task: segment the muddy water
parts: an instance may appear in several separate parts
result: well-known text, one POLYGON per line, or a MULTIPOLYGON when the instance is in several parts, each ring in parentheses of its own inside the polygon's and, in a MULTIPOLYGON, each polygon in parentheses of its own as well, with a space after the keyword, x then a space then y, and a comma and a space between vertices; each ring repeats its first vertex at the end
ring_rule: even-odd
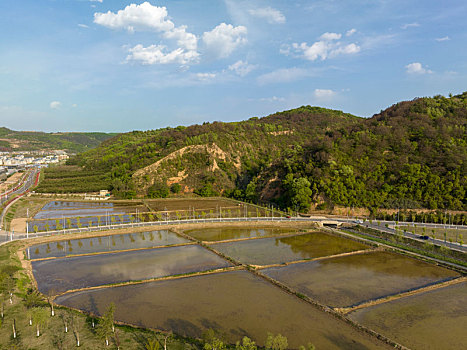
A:
POLYGON ((300 260, 305 259, 309 259, 341 253, 359 250, 368 248, 368 246, 355 241, 321 232, 280 238, 268 238, 245 241, 233 242, 214 244, 213 248, 232 258, 243 263, 255 265, 266 265, 300 260))
POLYGON ((268 227, 260 228, 238 227, 222 227, 220 228, 215 228, 197 229, 189 230, 185 231, 185 233, 196 239, 203 241, 220 241, 225 240, 245 238, 260 237, 264 237, 291 232, 295 232, 296 230, 288 228, 266 228, 268 227))
POLYGON ((193 272, 204 271, 231 266, 232 265, 213 253, 197 245, 188 245, 190 246, 173 247, 87 256, 67 258, 63 258, 32 262, 32 268, 40 291, 45 294, 52 291, 56 294, 67 290, 136 280, 140 280, 193 272))
MULTIPOLYGON (((46 210, 42 210, 37 213, 34 217, 34 219, 66 218, 77 217, 97 216, 114 215, 118 215, 125 214, 129 211, 131 211, 131 208, 126 211, 122 208, 85 208, 81 209, 66 209, 46 210)), ((135 211, 133 209, 133 214, 135 211)))
POLYGON ((382 297, 420 287, 458 276, 458 274, 450 270, 397 254, 386 252, 374 252, 365 254, 359 254, 291 265, 284 267, 270 268, 260 271, 266 275, 285 284, 293 289, 329 306, 338 307, 350 306, 368 300, 382 297))
POLYGON ((190 337, 200 337, 203 331, 209 328, 215 329, 225 334, 228 341, 234 342, 246 335, 263 345, 268 332, 284 334, 288 339, 290 348, 298 348, 299 345, 311 342, 319 349, 385 349, 386 347, 377 341, 357 331, 349 325, 321 311, 246 271, 230 272, 163 281, 68 294, 56 299, 56 303, 102 314, 111 301, 116 304, 115 319, 139 326, 168 330, 190 337))
POLYGON ((170 231, 164 230, 155 231, 114 235, 103 236, 79 239, 74 239, 32 246, 29 248, 30 259, 57 257, 61 257, 69 255, 73 255, 122 250, 154 247, 174 244, 189 243, 190 241, 170 231))
POLYGON ((429 350, 451 350, 466 349, 467 339, 467 282, 404 298, 353 312, 349 317, 403 344, 412 349, 429 350))
POLYGON ((43 206, 41 210, 67 209, 88 208, 109 208, 113 207, 113 203, 105 202, 85 202, 65 201, 51 201, 49 202, 43 206))

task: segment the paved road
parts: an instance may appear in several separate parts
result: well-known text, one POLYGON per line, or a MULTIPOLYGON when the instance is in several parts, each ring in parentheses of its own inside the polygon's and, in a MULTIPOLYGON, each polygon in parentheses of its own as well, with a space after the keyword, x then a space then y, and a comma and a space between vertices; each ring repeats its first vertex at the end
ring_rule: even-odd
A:
MULTIPOLYGON (((378 222, 372 221, 372 223, 367 221, 363 223, 358 223, 363 226, 374 229, 391 234, 396 235, 398 234, 394 228, 395 226, 413 226, 414 223, 419 227, 432 227, 443 228, 446 226, 443 224, 417 223, 407 222, 398 222, 397 224, 393 221, 380 221, 378 226, 378 222), (385 225, 388 224, 388 227, 385 225)), ((465 245, 462 246, 458 243, 453 243, 439 239, 435 238, 435 239, 429 237, 429 241, 437 245, 443 246, 443 245, 449 248, 467 252, 467 246, 465 245)), ((404 237, 408 237, 421 242, 427 242, 428 240, 421 239, 420 235, 412 233, 408 231, 402 233, 404 237)), ((460 229, 467 230, 467 226, 457 225, 446 225, 447 228, 454 229, 460 229)), ((343 222, 352 223, 356 223, 356 220, 353 219, 339 218, 338 221, 343 222)))
POLYGON ((18 199, 28 192, 36 183, 38 174, 40 170, 36 168, 34 168, 27 171, 26 175, 22 178, 21 182, 12 190, 8 191, 7 194, 2 196, 0 200, 0 205, 2 205, 11 201, 2 211, 0 214, 0 235, 6 235, 6 232, 2 230, 3 226, 3 221, 4 216, 8 209, 13 203, 16 199, 12 201, 16 196, 18 199))

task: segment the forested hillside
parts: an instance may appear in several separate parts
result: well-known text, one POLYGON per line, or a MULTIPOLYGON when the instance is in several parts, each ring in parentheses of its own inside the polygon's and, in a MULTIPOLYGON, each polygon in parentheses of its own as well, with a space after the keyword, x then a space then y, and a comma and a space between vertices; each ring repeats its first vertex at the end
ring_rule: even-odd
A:
POLYGON ((467 209, 466 193, 467 187, 467 93, 449 98, 439 96, 398 103, 371 118, 365 119, 338 111, 309 106, 235 123, 216 122, 190 126, 122 134, 104 142, 97 148, 84 153, 71 160, 72 164, 79 165, 90 171, 108 174, 109 186, 115 194, 124 197, 166 195, 171 185, 175 191, 195 192, 202 195, 222 194, 250 201, 271 201, 281 206, 306 210, 311 204, 327 207, 337 204, 345 206, 431 208, 467 209))
POLYGON ((15 131, 4 127, 0 127, 0 151, 24 151, 47 150, 66 150, 70 152, 82 152, 97 146, 103 141, 115 135, 115 134, 92 132, 74 132, 52 133, 21 131, 15 131))

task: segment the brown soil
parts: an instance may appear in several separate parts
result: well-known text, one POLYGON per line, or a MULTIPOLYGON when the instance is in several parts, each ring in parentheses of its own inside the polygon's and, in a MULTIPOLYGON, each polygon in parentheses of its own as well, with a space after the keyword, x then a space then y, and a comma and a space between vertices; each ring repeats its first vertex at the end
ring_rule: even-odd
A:
POLYGON ((26 218, 13 218, 10 224, 10 230, 15 231, 13 232, 18 232, 22 233, 26 232, 26 218))

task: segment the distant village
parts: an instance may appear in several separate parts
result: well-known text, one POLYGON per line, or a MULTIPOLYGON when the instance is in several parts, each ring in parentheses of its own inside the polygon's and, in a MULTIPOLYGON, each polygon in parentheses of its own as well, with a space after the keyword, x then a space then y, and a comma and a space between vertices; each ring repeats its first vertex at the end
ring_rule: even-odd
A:
POLYGON ((47 166, 50 164, 55 164, 68 159, 69 157, 65 151, 61 150, 52 150, 50 151, 38 151, 4 152, 0 152, 0 179, 7 177, 16 172, 33 166, 47 166))

